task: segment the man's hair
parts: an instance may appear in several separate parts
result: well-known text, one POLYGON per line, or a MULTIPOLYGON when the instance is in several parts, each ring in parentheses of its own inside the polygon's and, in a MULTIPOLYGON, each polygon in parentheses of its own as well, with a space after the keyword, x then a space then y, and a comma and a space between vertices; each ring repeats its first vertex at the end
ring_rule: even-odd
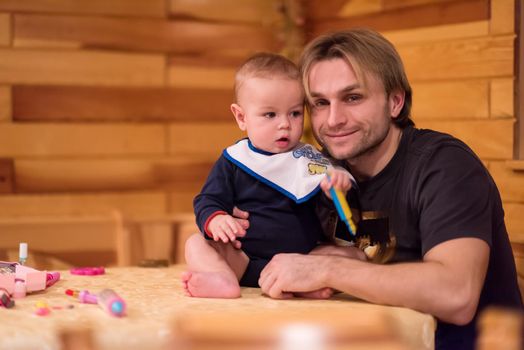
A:
POLYGON ((405 95, 404 105, 398 117, 394 119, 394 123, 401 128, 415 124, 410 118, 412 99, 412 91, 403 66, 402 60, 393 45, 381 35, 375 31, 367 29, 354 29, 323 35, 313 40, 305 47, 300 60, 301 75, 307 99, 311 100, 308 77, 312 67, 316 62, 338 58, 345 60, 352 68, 360 82, 365 83, 365 74, 373 73, 383 84, 387 96, 397 90, 403 91, 405 95))
POLYGON ((273 53, 257 53, 246 60, 238 69, 235 76, 235 85, 234 83, 235 98, 238 99, 238 93, 244 81, 250 78, 268 78, 281 77, 294 80, 300 80, 300 72, 296 64, 287 58, 281 55, 273 53))

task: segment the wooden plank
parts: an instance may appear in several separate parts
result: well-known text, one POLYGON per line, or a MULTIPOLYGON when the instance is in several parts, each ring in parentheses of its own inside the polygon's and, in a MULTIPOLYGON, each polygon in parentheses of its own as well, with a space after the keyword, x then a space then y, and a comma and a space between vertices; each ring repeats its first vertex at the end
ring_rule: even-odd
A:
POLYGON ((160 125, 120 124, 77 124, 73 125, 59 124, 48 124, 44 125, 34 124, 20 124, 2 123, 0 127, 0 156, 22 157, 27 156, 72 156, 76 157, 87 156, 147 155, 162 154, 165 150, 165 144, 164 127, 160 125))
POLYGON ((514 55, 513 44, 513 36, 501 36, 497 37, 476 38, 424 44, 399 46, 398 50, 403 60, 410 81, 425 80, 435 80, 469 78, 500 77, 512 76, 514 55))
POLYGON ((0 13, 0 47, 3 46, 9 46, 11 43, 11 19, 9 14, 4 13, 0 13))
MULTIPOLYGON (((381 31, 397 30, 469 22, 485 20, 489 19, 489 0, 458 0, 429 4, 422 6, 417 6, 395 9, 383 12, 357 16, 339 17, 323 20, 313 20, 311 26, 308 31, 308 37, 314 37, 327 32, 358 27, 366 27, 381 31)), ((312 15, 309 11, 307 15, 312 15)))
POLYGON ((491 7, 490 32, 492 35, 507 34, 511 34, 515 33, 515 8, 516 0, 490 0, 491 7))
POLYGON ((7 84, 49 84, 72 85, 133 86, 159 86, 164 85, 165 59, 162 55, 76 51, 19 50, 0 49, 0 81, 7 84))
POLYGON ((489 34, 489 21, 485 20, 481 21, 453 24, 419 28, 393 31, 386 31, 381 33, 396 46, 405 44, 422 43, 437 41, 470 38, 488 36, 489 34))
POLYGON ((435 3, 441 3, 451 1, 456 1, 454 0, 404 0, 400 1, 396 0, 382 0, 384 9, 387 10, 399 8, 404 8, 413 6, 417 6, 426 4, 435 3))
POLYGON ((184 213, 193 212, 193 200, 195 196, 199 193, 202 187, 203 182, 197 185, 195 182, 195 188, 189 189, 186 188, 182 190, 174 192, 170 192, 168 196, 168 205, 170 213, 184 213))
POLYGON ((227 123, 183 123, 171 124, 169 127, 169 153, 178 156, 184 156, 189 155, 195 157, 202 157, 202 159, 217 160, 224 148, 234 143, 245 135, 233 121, 227 123))
POLYGON ((0 84, 0 123, 2 122, 11 121, 12 119, 12 99, 11 88, 8 86, 1 86, 0 84))
MULTIPOLYGON (((489 170, 496 182, 505 205, 508 202, 513 202, 524 203, 524 171, 515 171, 509 167, 503 162, 491 162, 490 165, 489 170)), ((522 212, 518 215, 522 216, 522 212)))
POLYGON ((484 121, 480 120, 462 121, 440 121, 422 120, 416 124, 418 128, 426 128, 448 133, 460 139, 470 146, 480 158, 484 160, 489 159, 511 159, 513 154, 513 120, 503 119, 499 120, 488 120, 484 121))
POLYGON ((85 48, 165 52, 194 54, 200 52, 210 52, 215 53, 226 50, 239 48, 238 43, 242 43, 241 48, 247 51, 275 51, 280 49, 283 44, 277 37, 275 31, 271 28, 240 24, 232 24, 202 23, 194 21, 182 20, 173 21, 157 19, 116 18, 105 17, 44 15, 33 15, 22 14, 14 16, 14 47, 30 47, 36 44, 40 47, 61 47, 67 45, 85 48))
POLYGON ((493 118, 511 118, 515 117, 514 94, 514 80, 511 78, 506 78, 504 79, 494 79, 491 81, 490 92, 490 116, 493 118))
POLYGON ((442 119, 469 118, 488 118, 489 114, 489 82, 486 80, 465 80, 461 81, 428 82, 426 83, 421 82, 412 84, 413 94, 413 104, 412 115, 416 121, 430 118, 444 120, 442 119))
POLYGON ((146 1, 140 0, 94 0, 86 1, 64 0, 26 0, 22 1, 16 0, 0 0, 0 11, 15 12, 22 12, 59 13, 85 15, 98 15, 121 16, 144 17, 166 17, 167 11, 164 0, 150 0, 146 1))
POLYGON ((361 15, 371 13, 380 12, 383 8, 382 0, 354 0, 352 1, 347 1, 341 9, 337 12, 337 16, 344 17, 349 17, 357 15, 361 15))
POLYGON ((509 232, 510 236, 517 235, 524 236, 524 215, 522 215, 524 212, 524 203, 512 203, 506 202, 504 204, 505 220, 508 232, 509 232))
POLYGON ((9 158, 0 158, 0 194, 13 193, 15 185, 14 184, 14 163, 13 159, 9 158))
MULTIPOLYGON (((13 86, 13 119, 17 121, 64 121, 68 122, 97 121, 109 122, 116 121, 185 121, 192 122, 233 120, 229 107, 234 98, 232 88, 225 89, 159 88, 131 88, 60 86, 13 86)), ((2 90, 0 86, 0 107, 2 104, 2 90)))
POLYGON ((193 158, 184 159, 168 158, 145 158, 141 159, 123 158, 112 158, 110 159, 90 159, 82 160, 78 159, 64 160, 60 159, 30 160, 16 160, 15 164, 16 172, 16 188, 18 193, 38 193, 116 191, 151 189, 167 189, 175 191, 190 188, 195 188, 195 183, 203 183, 214 163, 210 161, 199 161, 193 158))
POLYGON ((126 217, 131 217, 149 215, 157 215, 167 212, 167 197, 165 193, 160 191, 129 191, 127 192, 106 192, 83 194, 50 194, 26 195, 22 194, 12 195, 4 195, 0 196, 0 217, 6 217, 10 218, 22 216, 26 217, 31 216, 84 216, 106 214, 116 210, 122 213, 126 217))
POLYGON ((220 67, 205 67, 189 65, 182 66, 180 65, 171 65, 168 69, 168 85, 180 88, 201 88, 224 89, 233 89, 234 77, 236 72, 236 68, 220 67))
POLYGON ((178 18, 188 18, 221 22, 243 22, 270 25, 281 20, 281 14, 278 9, 279 9, 277 1, 258 0, 245 0, 241 1, 233 0, 222 0, 218 2, 214 0, 202 0, 198 1, 190 0, 169 0, 169 10, 171 17, 178 18))

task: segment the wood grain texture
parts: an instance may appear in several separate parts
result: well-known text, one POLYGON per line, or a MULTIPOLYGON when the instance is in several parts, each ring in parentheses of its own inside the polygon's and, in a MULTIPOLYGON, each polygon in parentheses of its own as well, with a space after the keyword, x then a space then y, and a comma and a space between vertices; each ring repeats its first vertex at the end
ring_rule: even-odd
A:
POLYGON ((94 193, 74 194, 28 194, 6 195, 0 196, 0 217, 9 218, 17 217, 48 216, 81 216, 98 215, 110 213, 116 210, 126 217, 129 218, 154 215, 167 212, 167 197, 165 193, 160 191, 143 191, 134 191, 118 192, 114 191, 94 193))
POLYGON ((507 34, 511 34, 515 33, 515 8, 516 0, 491 0, 490 2, 491 6, 490 10, 491 14, 490 25, 490 32, 492 35, 507 34))
POLYGON ((490 116, 493 118, 511 118, 515 117, 514 94, 514 80, 511 78, 506 78, 502 79, 492 79, 490 85, 490 116))
POLYGON ((12 99, 11 88, 8 86, 4 86, 0 85, 0 123, 13 120, 12 119, 12 99))
POLYGON ((468 121, 438 121, 422 120, 416 123, 419 128, 426 128, 448 133, 460 139, 473 149, 473 150, 481 159, 486 160, 492 159, 497 160, 511 159, 513 154, 513 120, 500 119, 502 120, 494 120, 478 121, 474 120, 468 121))
POLYGON ((434 26, 410 29, 390 31, 383 31, 382 34, 396 46, 408 44, 427 43, 437 41, 447 41, 455 39, 461 39, 488 36, 489 34, 489 21, 485 20, 483 21, 479 21, 445 25, 434 26))
POLYGON ((10 46, 11 44, 11 18, 9 14, 5 13, 0 13, 0 47, 5 46, 10 46))
MULTIPOLYGON (((477 21, 489 19, 489 4, 487 0, 466 0, 462 1, 447 1, 439 3, 433 3, 422 6, 415 6, 396 9, 371 14, 356 16, 350 16, 343 18, 336 15, 334 18, 314 20, 311 25, 307 33, 308 37, 315 37, 321 34, 332 31, 358 27, 366 27, 381 31, 407 29, 477 21)), ((308 16, 312 16, 311 12, 308 12, 308 16)))
POLYGON ((160 55, 113 53, 90 51, 59 51, 37 50, 22 50, 0 49, 0 81, 6 84, 48 84, 71 85, 128 86, 164 86, 165 59, 160 55))
POLYGON ((465 80, 463 81, 451 81, 419 83, 412 84, 413 94, 413 106, 412 113, 413 117, 416 121, 429 118, 442 120, 451 119, 470 118, 488 118, 489 114, 489 80, 465 80))
POLYGON ((77 124, 73 125, 61 124, 48 124, 44 125, 32 124, 20 124, 2 123, 0 127, 0 156, 16 157, 67 156, 74 157, 97 156, 140 155, 164 154, 165 148, 164 127, 159 125, 109 124, 77 124))
MULTIPOLYGON (((234 99, 232 89, 186 88, 131 88, 60 86, 22 86, 13 86, 13 119, 17 121, 42 121, 47 122, 54 121, 77 122, 87 121, 91 122, 136 121, 148 122, 155 121, 185 121, 189 122, 212 121, 233 121, 229 107, 234 99)), ((2 90, 0 86, 0 107, 2 104, 2 90)))
POLYGON ((167 11, 164 0, 150 0, 146 1, 140 0, 95 0, 87 1, 65 0, 26 0, 22 1, 16 0, 0 0, 0 11, 19 12, 59 13, 89 15, 131 16, 134 17, 166 17, 167 11))
MULTIPOLYGON (((505 221, 507 229, 510 234, 510 238, 513 235, 519 235, 524 237, 524 215, 521 214, 524 213, 524 202, 516 203, 506 202, 505 204, 504 202, 505 221)), ((524 186, 524 178, 522 181, 522 186, 524 186)))
POLYGON ((515 171, 503 162, 490 162, 489 169, 499 189, 504 203, 511 202, 524 203, 524 171, 515 171))
POLYGON ((236 72, 236 68, 228 67, 207 67, 188 65, 170 65, 167 72, 169 86, 180 88, 200 88, 223 89, 228 89, 232 90, 234 81, 234 77, 236 72))
POLYGON ((274 0, 245 0, 241 1, 233 0, 222 0, 218 2, 214 0, 202 0, 198 1, 190 0, 168 0, 170 16, 176 18, 188 18, 211 21, 224 22, 234 22, 259 24, 269 26, 281 20, 280 3, 274 0))
POLYGON ((117 158, 113 157, 109 159, 90 159, 82 160, 78 159, 66 160, 47 159, 43 160, 17 160, 15 165, 16 171, 16 188, 18 193, 51 193, 117 191, 152 189, 164 189, 175 191, 198 188, 198 184, 202 184, 206 178, 214 162, 209 161, 199 161, 193 158, 186 159, 168 158, 117 158))
POLYGON ((210 160, 217 160, 224 148, 234 143, 244 136, 244 133, 240 130, 235 122, 222 122, 220 123, 183 123, 171 124, 169 127, 169 153, 178 156, 190 156, 210 160))
POLYGON ((403 60, 410 81, 425 80, 459 79, 493 77, 505 77, 513 75, 513 36, 501 36, 448 41, 426 44, 401 46, 397 48, 403 60))
POLYGON ((279 42, 276 31, 269 27, 264 27, 242 24, 220 23, 207 23, 185 20, 175 20, 95 17, 89 16, 35 15, 20 14, 14 16, 14 47, 30 47, 39 42, 39 46, 56 47, 74 43, 76 47, 102 49, 165 52, 181 54, 196 54, 200 52, 212 52, 216 54, 221 51, 240 48, 238 43, 242 43, 241 48, 246 51, 276 51, 284 44, 279 42))
POLYGON ((14 163, 13 159, 9 158, 0 158, 0 194, 6 194, 13 193, 15 188, 14 169, 14 163))

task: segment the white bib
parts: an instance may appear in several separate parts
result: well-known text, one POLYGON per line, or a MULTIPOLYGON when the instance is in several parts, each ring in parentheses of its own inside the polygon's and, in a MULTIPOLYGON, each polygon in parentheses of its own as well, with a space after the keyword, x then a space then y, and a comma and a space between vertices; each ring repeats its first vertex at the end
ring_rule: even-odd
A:
POLYGON ((275 154, 267 154, 254 148, 250 143, 248 139, 242 139, 237 143, 225 149, 223 153, 226 158, 246 172, 262 182, 270 186, 298 203, 306 201, 317 193, 320 188, 319 185, 328 169, 333 168, 329 160, 311 145, 307 144, 301 143, 293 150, 288 152, 275 154))

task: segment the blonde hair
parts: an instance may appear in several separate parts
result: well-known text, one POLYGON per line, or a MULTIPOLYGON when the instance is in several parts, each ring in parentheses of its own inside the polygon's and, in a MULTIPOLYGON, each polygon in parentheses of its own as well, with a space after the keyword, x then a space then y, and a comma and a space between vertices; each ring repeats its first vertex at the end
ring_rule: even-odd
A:
POLYGON ((404 105, 398 117, 393 120, 398 126, 403 127, 414 124, 410 117, 412 98, 412 91, 404 69, 402 61, 398 53, 390 42, 377 32, 369 29, 354 29, 323 35, 310 42, 303 51, 300 61, 301 76, 307 99, 311 100, 308 77, 312 67, 316 62, 338 58, 345 60, 353 69, 359 81, 365 83, 365 75, 370 73, 375 75, 382 82, 387 96, 394 91, 399 90, 405 92, 405 100, 404 105))
POLYGON ((238 100, 239 91, 244 81, 250 78, 268 78, 281 77, 299 81, 300 77, 300 72, 296 64, 287 58, 281 55, 273 53, 267 53, 257 53, 246 60, 238 69, 235 76, 235 82, 234 87, 235 95, 235 99, 238 100))

